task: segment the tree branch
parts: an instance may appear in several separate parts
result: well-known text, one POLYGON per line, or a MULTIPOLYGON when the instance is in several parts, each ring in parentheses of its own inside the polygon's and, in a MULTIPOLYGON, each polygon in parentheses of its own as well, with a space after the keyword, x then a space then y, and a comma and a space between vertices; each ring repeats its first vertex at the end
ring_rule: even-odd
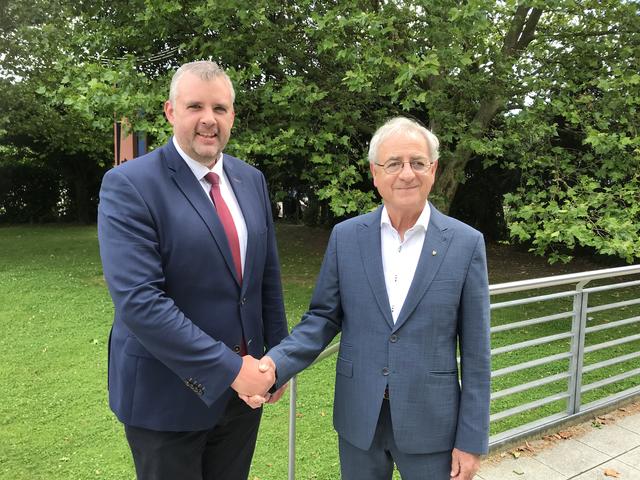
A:
POLYGON ((521 5, 516 9, 511 26, 505 37, 503 44, 502 51, 509 56, 516 50, 518 41, 526 21, 526 17, 530 9, 531 8, 521 5))
POLYGON ((542 10, 535 8, 533 8, 527 20, 517 45, 518 52, 527 47, 530 42, 534 39, 535 33, 536 28, 542 14, 542 10))

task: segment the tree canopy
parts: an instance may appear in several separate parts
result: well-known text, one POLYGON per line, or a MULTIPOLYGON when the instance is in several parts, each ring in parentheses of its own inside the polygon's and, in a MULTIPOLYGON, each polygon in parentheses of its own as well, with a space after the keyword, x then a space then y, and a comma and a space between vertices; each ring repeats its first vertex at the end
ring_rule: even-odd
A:
POLYGON ((371 135, 383 121, 398 114, 413 117, 432 129, 442 141, 442 153, 432 200, 443 209, 478 224, 478 215, 505 228, 505 233, 553 261, 569 259, 574 248, 583 247, 630 261, 640 256, 638 104, 640 100, 640 4, 625 0, 466 1, 340 0, 255 1, 207 0, 112 1, 10 0, 0 7, 0 56, 5 79, 0 87, 12 99, 0 117, 0 143, 15 146, 17 138, 27 138, 32 151, 59 152, 56 166, 71 165, 73 173, 82 168, 63 159, 77 155, 87 175, 107 166, 113 115, 128 117, 135 129, 147 132, 156 146, 171 134, 161 110, 172 71, 184 61, 210 58, 223 65, 236 86, 236 124, 228 150, 264 170, 275 200, 306 201, 310 220, 336 219, 368 210, 378 202, 369 178, 366 152, 371 135), (44 141, 49 150, 32 146, 44 141))

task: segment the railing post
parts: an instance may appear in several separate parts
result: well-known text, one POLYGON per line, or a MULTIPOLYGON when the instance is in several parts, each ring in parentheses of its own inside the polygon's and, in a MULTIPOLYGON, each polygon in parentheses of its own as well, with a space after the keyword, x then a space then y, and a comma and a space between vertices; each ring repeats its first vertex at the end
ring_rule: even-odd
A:
MULTIPOLYGON (((297 390, 297 376, 293 376, 290 383, 290 397, 289 420, 289 452, 288 475, 288 480, 295 480, 295 445, 296 423, 296 412, 297 390)), ((319 354, 312 364, 313 365, 332 355, 338 351, 339 347, 339 342, 332 345, 319 354)))
POLYGON ((576 286, 576 292, 573 303, 572 332, 571 358, 569 392, 569 403, 567 407, 567 412, 569 416, 580 412, 581 402, 582 374, 584 357, 585 331, 587 323, 588 293, 583 291, 584 287, 589 281, 581 281, 576 286))
POLYGON ((290 382, 290 397, 289 420, 289 437, 288 480, 295 480, 295 447, 296 425, 296 413, 297 391, 297 376, 294 376, 290 382))

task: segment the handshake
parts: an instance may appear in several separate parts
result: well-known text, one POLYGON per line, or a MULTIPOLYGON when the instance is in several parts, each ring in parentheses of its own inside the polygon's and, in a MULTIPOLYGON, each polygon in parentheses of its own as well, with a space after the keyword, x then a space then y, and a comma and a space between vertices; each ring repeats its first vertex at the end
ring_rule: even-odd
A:
POLYGON ((276 366, 272 359, 266 355, 259 360, 249 355, 247 355, 242 358, 243 363, 240 371, 233 383, 231 384, 231 388, 237 392, 239 397, 253 409, 258 408, 265 403, 274 403, 278 401, 284 393, 287 387, 287 383, 271 395, 269 391, 276 381, 276 366))

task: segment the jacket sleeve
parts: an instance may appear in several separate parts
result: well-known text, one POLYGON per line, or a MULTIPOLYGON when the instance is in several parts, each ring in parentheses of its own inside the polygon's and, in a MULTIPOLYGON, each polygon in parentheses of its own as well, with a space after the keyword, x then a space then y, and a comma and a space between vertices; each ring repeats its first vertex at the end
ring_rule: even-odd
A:
POLYGON ((163 289, 165 282, 157 230, 153 216, 144 198, 128 177, 116 168, 106 173, 102 183, 98 216, 98 234, 104 274, 116 311, 116 318, 123 322, 145 349, 182 379, 196 379, 203 388, 200 397, 207 405, 211 405, 232 383, 240 370, 243 361, 223 343, 212 338, 195 325, 176 305, 163 289))
POLYGON ((468 453, 483 454, 488 452, 491 361, 490 344, 490 315, 488 281, 485 245, 480 234, 471 258, 463 288, 459 311, 458 328, 461 364, 461 394, 456 432, 455 447, 468 453))
POLYGON ((276 347, 271 349, 268 354, 274 361, 276 365, 277 380, 276 387, 280 387, 292 377, 310 365, 337 334, 341 331, 342 313, 339 284, 337 241, 337 232, 335 227, 331 235, 308 311, 303 315, 301 321, 283 341, 276 347))

